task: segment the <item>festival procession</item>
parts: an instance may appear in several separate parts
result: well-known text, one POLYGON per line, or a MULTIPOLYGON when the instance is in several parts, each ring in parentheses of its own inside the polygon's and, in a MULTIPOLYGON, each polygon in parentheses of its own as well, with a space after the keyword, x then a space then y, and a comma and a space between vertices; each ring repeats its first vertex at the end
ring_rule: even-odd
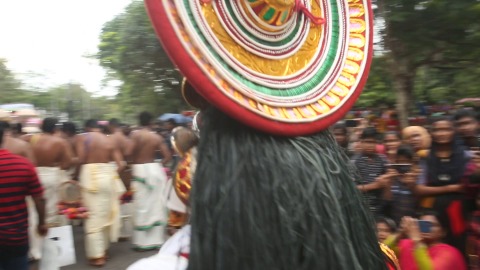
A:
MULTIPOLYGON (((478 36, 480 12, 478 1, 302 0, 106 0, 67 4, 57 0, 28 6, 29 32, 40 8, 51 9, 52 18, 43 14, 37 26, 41 33, 31 33, 38 46, 22 68, 22 37, 10 37, 0 50, 0 270, 118 269, 137 270, 270 270, 354 269, 363 270, 480 270, 480 82, 478 36), (94 53, 77 53, 89 40, 89 32, 93 32, 94 53), (82 61, 69 61, 70 53, 82 61), (54 85, 61 78, 68 83, 54 85)), ((27 9, 16 1, 8 0, 0 4, 0 24, 23 29, 25 25, 12 14, 27 9)), ((1 35, 7 37, 13 32, 0 30, 1 35)))

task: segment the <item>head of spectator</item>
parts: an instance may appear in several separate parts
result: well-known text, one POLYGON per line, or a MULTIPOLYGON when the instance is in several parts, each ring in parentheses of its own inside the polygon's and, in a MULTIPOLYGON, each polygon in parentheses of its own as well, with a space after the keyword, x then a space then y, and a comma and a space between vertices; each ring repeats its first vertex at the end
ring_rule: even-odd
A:
POLYGON ((475 111, 471 110, 462 109, 457 112, 454 117, 456 128, 457 133, 463 139, 466 146, 471 147, 479 147, 480 145, 478 138, 479 124, 478 120, 478 116, 475 111))
POLYGON ((432 148, 440 146, 452 145, 455 141, 455 127, 453 122, 451 118, 447 116, 439 116, 432 118, 431 123, 432 148))
POLYGON ((334 126, 332 131, 336 141, 341 147, 346 148, 348 147, 348 132, 346 127, 345 124, 337 123, 339 124, 334 125, 334 126))
POLYGON ((410 145, 405 144, 401 144, 397 149, 395 162, 398 164, 413 164, 415 156, 415 153, 413 149, 410 145))
POLYGON ((411 126, 404 128, 402 134, 404 142, 411 145, 414 149, 417 154, 420 158, 425 158, 428 154, 428 150, 431 145, 431 137, 428 131, 424 127, 418 126, 411 126))
POLYGON ((392 157, 394 158, 397 152, 397 150, 401 143, 401 141, 399 133, 394 131, 390 131, 386 133, 385 132, 384 139, 385 151, 388 157, 392 157))
POLYGON ((361 151, 363 155, 369 156, 373 156, 377 153, 376 149, 377 143, 377 132, 375 128, 373 127, 368 127, 363 130, 363 131, 360 137, 361 147, 361 151))
POLYGON ((150 127, 153 123, 154 116, 150 113, 145 111, 143 112, 141 112, 138 117, 139 121, 139 124, 144 127, 150 127))
POLYGON ((84 125, 84 128, 86 132, 92 132, 101 131, 97 120, 95 119, 90 119, 86 121, 84 125))
POLYGON ((172 131, 177 125, 176 121, 173 119, 168 119, 165 123, 164 127, 167 131, 172 132, 172 131))
POLYGON ((391 219, 386 217, 380 217, 376 219, 376 225, 377 237, 379 242, 384 242, 388 237, 396 232, 396 226, 395 222, 391 219))
POLYGON ((108 129, 110 134, 112 134, 118 130, 120 128, 121 124, 118 118, 113 118, 109 120, 108 125, 108 129))
POLYGON ((422 242, 428 245, 428 246, 436 244, 441 243, 445 237, 447 233, 448 223, 448 217, 439 213, 439 212, 431 210, 426 210, 421 212, 418 216, 418 220, 416 223, 415 221, 406 228, 406 233, 409 238, 415 238, 418 232, 422 242))
POLYGON ((42 123, 41 128, 42 132, 48 134, 54 134, 57 130, 58 119, 49 117, 50 118, 45 118, 42 123))
POLYGON ((130 125, 126 124, 122 124, 121 127, 123 134, 128 137, 128 135, 129 137, 132 131, 132 127, 130 125))
POLYGON ((77 128, 75 124, 76 123, 70 122, 64 122, 62 125, 61 130, 65 136, 65 137, 70 138, 68 137, 73 137, 75 136, 77 132, 77 128))

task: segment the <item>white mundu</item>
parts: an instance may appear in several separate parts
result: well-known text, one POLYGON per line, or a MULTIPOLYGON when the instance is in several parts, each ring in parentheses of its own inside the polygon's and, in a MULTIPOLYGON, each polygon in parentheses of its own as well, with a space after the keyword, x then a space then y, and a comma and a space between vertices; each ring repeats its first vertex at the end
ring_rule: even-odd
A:
POLYGON ((104 257, 110 243, 118 240, 120 228, 120 197, 125 191, 125 187, 118 176, 115 164, 103 163, 97 163, 93 164, 86 164, 82 165, 80 176, 80 181, 82 188, 83 203, 89 212, 89 218, 84 222, 86 254, 88 259, 98 259, 104 257))
MULTIPOLYGON (((44 189, 44 197, 46 202, 45 207, 45 221, 48 226, 52 227, 61 226, 57 206, 58 202, 58 192, 62 179, 61 170, 57 167, 35 167, 40 181, 44 189)), ((29 197, 27 197, 27 201, 29 216, 29 228, 30 256, 34 259, 41 259, 42 255, 42 238, 37 232, 38 216, 33 200, 29 197)))
POLYGON ((159 163, 149 163, 145 164, 133 164, 132 171, 133 176, 132 185, 134 192, 134 209, 133 220, 134 228, 132 240, 135 248, 145 250, 159 248, 165 241, 165 230, 167 223, 167 214, 165 193, 168 187, 167 182, 167 177, 162 167, 159 163))

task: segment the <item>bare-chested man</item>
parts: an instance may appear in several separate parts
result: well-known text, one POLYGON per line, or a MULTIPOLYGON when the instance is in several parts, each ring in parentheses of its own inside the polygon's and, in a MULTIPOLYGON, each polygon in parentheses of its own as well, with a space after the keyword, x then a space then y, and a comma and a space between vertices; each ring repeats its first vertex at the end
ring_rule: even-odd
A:
MULTIPOLYGON (((131 139, 124 134, 120 121, 115 118, 109 119, 108 129, 109 137, 113 142, 115 146, 121 153, 124 161, 128 163, 132 151, 133 145, 131 139)), ((121 236, 118 241, 127 241, 131 237, 132 231, 131 220, 129 219, 122 220, 121 236)), ((132 177, 132 173, 131 168, 127 166, 125 170, 119 173, 120 178, 124 183, 126 188, 130 190, 130 185, 132 177)), ((126 204, 122 204, 120 209, 122 217, 131 217, 133 213, 133 205, 130 203, 126 204)))
POLYGON ((62 138, 67 142, 67 146, 69 147, 72 154, 72 166, 67 170, 62 170, 63 178, 64 181, 68 181, 72 179, 76 168, 78 164, 78 155, 76 154, 75 147, 75 143, 77 136, 77 131, 75 123, 71 122, 64 122, 61 127, 56 134, 58 136, 62 138))
MULTIPOLYGON (((46 224, 51 227, 60 225, 57 206, 58 202, 58 189, 63 180, 61 170, 65 170, 71 166, 71 161, 72 155, 67 143, 65 140, 54 135, 56 131, 58 120, 55 118, 45 118, 41 124, 42 134, 26 135, 23 138, 31 145, 36 162, 36 168, 40 181, 44 188, 44 192, 46 200, 46 224)), ((41 252, 41 242, 42 238, 37 235, 35 229, 37 224, 30 224, 30 255, 35 259, 40 259, 42 255, 41 252)), ((30 206, 30 215, 34 215, 35 211, 30 206)), ((33 223, 38 218, 31 216, 30 219, 33 223)))
POLYGON ((108 128, 110 133, 110 136, 113 140, 116 146, 120 151, 125 160, 126 159, 131 155, 133 145, 130 139, 124 134, 120 124, 119 120, 115 118, 111 118, 109 122, 108 128))
POLYGON ((133 243, 136 249, 143 250, 155 249, 161 246, 165 240, 164 230, 167 222, 166 201, 167 178, 161 164, 155 162, 156 151, 160 151, 163 157, 162 163, 165 164, 169 162, 171 158, 171 154, 166 145, 162 137, 155 132, 151 130, 153 115, 147 112, 142 112, 139 116, 140 129, 132 132, 131 137, 134 145, 131 158, 132 162, 133 181, 132 185, 135 191, 134 207, 135 211, 134 218, 134 226, 133 243))
POLYGON ((82 186, 84 203, 89 212, 89 218, 84 222, 86 254, 90 264, 96 266, 103 266, 106 261, 106 253, 110 242, 117 242, 120 224, 119 205, 120 204, 119 197, 125 190, 123 185, 118 176, 118 172, 122 172, 125 166, 120 152, 115 146, 113 141, 101 132, 96 120, 91 119, 85 122, 85 127, 86 133, 78 136, 76 143, 76 153, 78 154, 80 166, 75 175, 78 175, 82 186), (116 164, 112 164, 113 160, 116 164))
POLYGON ((12 135, 11 130, 9 123, 5 121, 0 121, 0 126, 3 128, 5 136, 3 144, 3 147, 12 153, 18 155, 22 156, 28 159, 31 163, 35 165, 36 164, 34 155, 31 147, 28 143, 23 140, 16 138, 15 139, 12 135))

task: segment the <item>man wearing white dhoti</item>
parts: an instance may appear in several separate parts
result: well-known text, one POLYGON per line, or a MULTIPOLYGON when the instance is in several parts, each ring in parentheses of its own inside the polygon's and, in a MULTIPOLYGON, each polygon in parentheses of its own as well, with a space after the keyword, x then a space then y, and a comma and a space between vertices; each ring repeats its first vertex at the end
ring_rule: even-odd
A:
POLYGON ((98 125, 96 120, 88 120, 85 125, 86 133, 78 137, 75 148, 81 165, 77 170, 75 174, 75 179, 79 179, 82 187, 83 202, 89 213, 89 217, 84 222, 86 254, 90 264, 96 266, 102 266, 106 263, 107 251, 110 243, 118 240, 120 225, 120 217, 119 208, 120 204, 119 197, 126 190, 118 175, 124 168, 124 163, 120 153, 109 138, 100 132, 98 125), (116 165, 110 162, 115 161, 116 165))
POLYGON ((140 124, 142 128, 132 133, 133 150, 131 159, 133 164, 132 168, 134 196, 134 226, 133 243, 136 249, 145 250, 158 248, 165 242, 165 227, 167 223, 166 196, 167 182, 167 178, 161 164, 154 162, 158 150, 163 158, 161 163, 166 164, 171 160, 171 154, 163 140, 163 138, 150 129, 153 117, 149 112, 142 112, 139 116, 140 124))
POLYGON ((134 220, 133 243, 136 249, 145 250, 159 248, 165 240, 165 227, 167 223, 167 216, 166 203, 164 195, 167 187, 167 178, 163 169, 159 163, 148 163, 144 164, 136 164, 132 165, 133 175, 132 187, 135 192, 134 197, 134 220))
MULTIPOLYGON (((36 161, 36 168, 39 179, 44 189, 44 195, 46 200, 45 211, 46 226, 51 227, 60 226, 57 204, 58 204, 58 188, 62 181, 62 169, 66 169, 71 165, 72 157, 72 152, 65 140, 54 135, 58 121, 56 118, 45 118, 42 123, 42 134, 37 134, 23 137, 30 144, 36 161)), ((42 255, 41 253, 42 239, 36 231, 37 219, 35 208, 31 198, 27 198, 27 202, 29 210, 30 257, 35 260, 41 259, 42 255)))

